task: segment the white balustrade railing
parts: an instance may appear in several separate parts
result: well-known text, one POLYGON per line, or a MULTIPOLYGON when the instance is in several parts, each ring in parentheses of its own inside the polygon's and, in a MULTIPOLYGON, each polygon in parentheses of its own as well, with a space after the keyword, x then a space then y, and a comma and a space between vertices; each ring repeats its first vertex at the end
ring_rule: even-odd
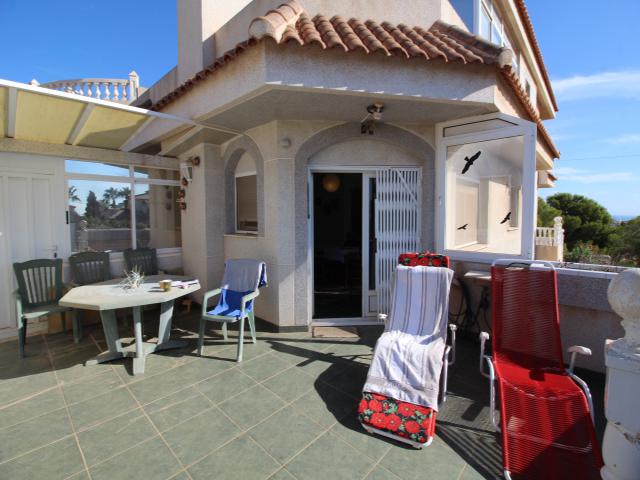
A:
POLYGON ((133 70, 127 79, 93 78, 62 80, 49 82, 40 84, 34 79, 31 83, 43 87, 103 100, 121 103, 129 104, 138 98, 141 93, 138 74, 133 70))
POLYGON ((536 230, 535 244, 541 246, 547 246, 556 247, 564 245, 564 231, 562 227, 562 217, 554 217, 554 227, 537 227, 536 230))

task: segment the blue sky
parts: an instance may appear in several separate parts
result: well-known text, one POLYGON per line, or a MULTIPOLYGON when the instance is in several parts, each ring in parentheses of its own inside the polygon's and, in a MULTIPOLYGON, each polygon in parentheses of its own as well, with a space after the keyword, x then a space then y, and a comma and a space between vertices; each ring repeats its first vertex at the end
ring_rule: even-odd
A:
POLYGON ((579 193, 593 198, 605 206, 615 215, 640 215, 640 58, 637 37, 640 3, 636 0, 617 0, 613 2, 566 0, 529 0, 527 3, 559 104, 557 119, 546 123, 562 154, 555 169, 560 179, 554 189, 541 191, 544 196, 557 192, 579 193))
MULTIPOLYGON (((560 109, 557 119, 546 123, 563 155, 556 165, 556 172, 560 178, 556 188, 542 191, 543 197, 560 191, 583 194, 600 202, 615 215, 640 215, 640 60, 636 34, 640 17, 640 2, 636 0, 618 0, 611 2, 568 0, 528 0, 528 5, 547 66, 555 86, 560 109)), ((19 0, 0 0, 0 43, 6 46, 0 66, 0 78, 27 82, 34 78, 40 81, 82 77, 125 77, 133 68, 140 74, 143 85, 150 85, 176 64, 176 0, 142 0, 118 2, 19 0)))

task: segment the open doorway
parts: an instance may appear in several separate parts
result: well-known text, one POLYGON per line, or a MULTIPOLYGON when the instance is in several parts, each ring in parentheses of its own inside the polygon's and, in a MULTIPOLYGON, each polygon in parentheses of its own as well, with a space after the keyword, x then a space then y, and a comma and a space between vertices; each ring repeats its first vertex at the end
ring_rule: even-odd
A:
POLYGON ((364 167, 354 170, 336 167, 311 170, 309 180, 310 258, 313 258, 311 299, 313 303, 312 321, 316 324, 362 325, 379 323, 378 313, 389 313, 393 273, 400 253, 420 249, 420 226, 421 170, 415 167, 364 167))
POLYGON ((363 175, 359 173, 345 173, 319 172, 313 174, 313 204, 314 284, 314 319, 361 318, 362 311, 363 280, 362 276, 363 256, 362 240, 363 230, 363 175))

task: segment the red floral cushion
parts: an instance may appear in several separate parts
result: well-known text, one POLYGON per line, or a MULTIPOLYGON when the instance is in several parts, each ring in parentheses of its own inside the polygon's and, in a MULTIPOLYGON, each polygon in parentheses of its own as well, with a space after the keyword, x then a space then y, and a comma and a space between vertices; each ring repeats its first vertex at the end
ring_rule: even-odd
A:
POLYGON ((416 266, 420 266, 449 267, 449 257, 447 256, 437 254, 426 251, 422 253, 404 253, 399 255, 398 262, 401 265, 413 267, 416 266))
POLYGON ((405 402, 401 402, 386 396, 372 393, 364 392, 358 408, 358 414, 360 422, 377 429, 386 431, 397 436, 410 439, 419 443, 426 443, 435 433, 436 412, 429 408, 405 402))

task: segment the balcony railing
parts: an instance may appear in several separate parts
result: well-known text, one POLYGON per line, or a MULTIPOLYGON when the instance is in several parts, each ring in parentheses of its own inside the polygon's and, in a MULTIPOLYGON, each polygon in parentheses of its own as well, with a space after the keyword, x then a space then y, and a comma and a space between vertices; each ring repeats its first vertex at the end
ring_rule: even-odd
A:
POLYGON ((562 227, 562 217, 554 217, 554 227, 536 227, 536 233, 535 244, 539 246, 562 247, 564 243, 564 231, 562 227))
POLYGON ((113 102, 128 104, 132 103, 142 93, 138 74, 133 70, 126 79, 98 78, 92 78, 61 80, 40 84, 34 79, 31 84, 43 87, 113 102))

